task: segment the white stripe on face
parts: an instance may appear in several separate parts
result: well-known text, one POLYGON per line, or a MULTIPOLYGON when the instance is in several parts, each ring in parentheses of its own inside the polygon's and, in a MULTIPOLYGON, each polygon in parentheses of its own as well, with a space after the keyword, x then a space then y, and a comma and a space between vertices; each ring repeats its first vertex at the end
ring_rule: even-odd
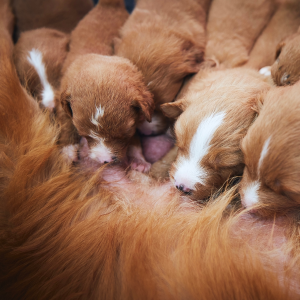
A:
POLYGON ((220 112, 216 113, 213 113, 202 121, 199 125, 195 134, 192 139, 190 146, 189 153, 189 157, 179 157, 178 162, 175 163, 175 167, 177 165, 176 171, 174 177, 175 183, 179 185, 182 184, 191 190, 194 189, 197 183, 205 184, 205 180, 207 175, 205 170, 199 166, 200 163, 203 158, 208 152, 210 147, 210 143, 216 131, 221 125, 225 116, 225 112, 220 112))
POLYGON ((92 159, 97 161, 101 163, 114 161, 113 160, 112 157, 113 156, 110 150, 104 143, 104 139, 99 137, 93 132, 91 130, 90 137, 97 141, 97 143, 96 145, 91 147, 90 150, 89 157, 92 159))
POLYGON ((92 123, 98 127, 99 125, 101 128, 101 124, 100 124, 98 119, 100 118, 98 117, 103 117, 104 113, 104 107, 101 107, 101 105, 97 108, 96 106, 96 111, 94 115, 93 115, 91 119, 91 123, 92 123))
POLYGON ((261 167, 265 158, 268 154, 271 137, 269 137, 265 142, 262 148, 260 156, 258 163, 257 170, 258 180, 252 182, 245 188, 243 202, 246 207, 251 207, 259 202, 258 189, 259 191, 260 183, 259 181, 260 177, 260 173, 261 167))
POLYGON ((259 199, 258 195, 258 191, 260 186, 260 183, 257 181, 250 183, 246 189, 244 191, 243 203, 247 208, 252 206, 258 203, 259 199))
POLYGON ((42 103, 45 107, 53 109, 55 105, 54 98, 54 92, 49 82, 48 81, 44 64, 42 60, 42 54, 39 50, 35 49, 33 49, 29 52, 29 56, 27 58, 28 62, 34 67, 40 79, 41 83, 43 87, 42 96, 42 103))

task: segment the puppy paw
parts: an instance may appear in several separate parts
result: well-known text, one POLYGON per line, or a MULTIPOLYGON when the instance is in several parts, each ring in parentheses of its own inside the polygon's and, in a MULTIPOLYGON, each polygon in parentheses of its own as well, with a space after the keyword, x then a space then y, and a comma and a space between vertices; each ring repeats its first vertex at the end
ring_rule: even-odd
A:
POLYGON ((271 76, 271 66, 267 66, 262 68, 259 70, 259 73, 267 77, 267 76, 271 76))
POLYGON ((149 172, 151 167, 151 163, 149 163, 144 160, 139 159, 135 158, 132 158, 131 161, 131 169, 144 173, 148 173, 149 172))
POLYGON ((64 158, 67 162, 67 163, 71 164, 73 162, 77 162, 78 160, 78 151, 79 145, 77 144, 73 145, 70 145, 63 147, 62 152, 62 154, 64 158))

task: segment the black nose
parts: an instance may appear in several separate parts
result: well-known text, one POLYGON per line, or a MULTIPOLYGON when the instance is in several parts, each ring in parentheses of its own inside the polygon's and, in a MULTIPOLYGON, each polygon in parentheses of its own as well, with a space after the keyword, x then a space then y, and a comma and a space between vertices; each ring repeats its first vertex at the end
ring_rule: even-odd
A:
POLYGON ((175 187, 181 191, 183 191, 184 187, 184 185, 180 185, 175 187))
POLYGON ((108 162, 109 161, 104 161, 104 164, 107 164, 108 162))

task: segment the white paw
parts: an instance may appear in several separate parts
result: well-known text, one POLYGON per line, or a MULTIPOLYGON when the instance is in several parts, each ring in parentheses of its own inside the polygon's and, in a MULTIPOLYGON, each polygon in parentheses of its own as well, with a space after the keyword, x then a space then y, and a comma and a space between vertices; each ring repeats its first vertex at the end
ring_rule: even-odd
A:
POLYGON ((259 70, 259 73, 267 77, 267 76, 271 76, 271 66, 267 66, 262 68, 259 70))
POLYGON ((77 144, 73 145, 70 145, 63 147, 62 152, 62 154, 65 159, 68 163, 70 163, 78 161, 78 151, 79 145, 77 144))

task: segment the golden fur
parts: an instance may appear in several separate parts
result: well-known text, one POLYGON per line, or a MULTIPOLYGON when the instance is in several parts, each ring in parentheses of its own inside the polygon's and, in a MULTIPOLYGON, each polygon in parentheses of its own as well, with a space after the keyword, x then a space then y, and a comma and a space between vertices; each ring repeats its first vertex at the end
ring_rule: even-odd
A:
POLYGON ((289 0, 279 5, 276 11, 269 22, 266 27, 258 38, 253 47, 250 54, 248 62, 245 66, 254 68, 259 69, 266 66, 271 66, 274 62, 276 58, 275 55, 275 50, 278 43, 283 39, 296 32, 300 24, 300 2, 297 0, 289 0))
POLYGON ((173 179, 175 173, 182 158, 189 157, 191 141, 195 134, 200 123, 206 118, 212 114, 220 112, 225 112, 226 116, 222 124, 215 133, 211 141, 209 151, 197 164, 206 171, 205 184, 196 183, 195 190, 191 191, 191 197, 196 200, 203 199, 208 197, 222 186, 230 176, 237 176, 242 174, 244 166, 242 154, 240 150, 240 141, 244 137, 256 114, 251 107, 255 104, 256 98, 261 92, 269 89, 271 87, 264 80, 262 76, 255 71, 238 68, 230 70, 218 70, 220 71, 203 70, 194 76, 179 95, 177 100, 172 103, 162 105, 163 112, 169 117, 178 118, 175 124, 174 129, 176 137, 176 143, 179 148, 177 158, 171 169, 170 175, 173 179))
POLYGON ((275 5, 273 0, 258 0, 254 1, 250 0, 232 0, 228 1, 218 0, 214 0, 209 11, 207 27, 207 34, 208 38, 206 50, 206 57, 215 60, 226 67, 237 67, 243 65, 248 61, 250 52, 256 40, 271 17, 275 9, 275 5))

